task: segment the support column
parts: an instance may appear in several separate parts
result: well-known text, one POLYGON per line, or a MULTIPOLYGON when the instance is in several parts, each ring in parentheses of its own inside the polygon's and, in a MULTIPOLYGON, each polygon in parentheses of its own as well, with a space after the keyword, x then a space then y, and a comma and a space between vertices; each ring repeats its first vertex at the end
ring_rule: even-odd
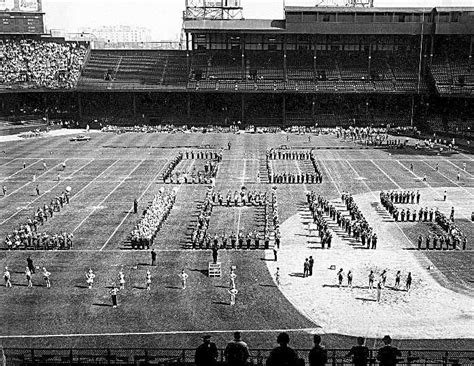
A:
POLYGON ((82 121, 83 115, 82 100, 81 95, 80 93, 77 94, 78 109, 79 115, 79 117, 82 121))
POLYGON ((190 93, 186 93, 186 113, 188 124, 190 123, 191 115, 191 106, 190 93))
POLYGON ((372 50, 372 42, 370 42, 369 44, 369 48, 368 65, 368 79, 366 80, 371 80, 371 66, 372 50))
POLYGON ((470 43, 469 57, 468 61, 469 71, 471 71, 472 65, 472 58, 473 48, 474 36, 471 36, 470 43))
POLYGON ((191 62, 190 58, 189 43, 189 35, 186 31, 185 38, 186 36, 186 53, 187 67, 187 71, 188 77, 189 77, 191 70, 191 62))
POLYGON ((316 96, 314 93, 312 96, 312 106, 311 115, 313 123, 315 122, 315 118, 316 104, 316 96))
POLYGON ((434 35, 431 35, 430 53, 430 66, 432 65, 434 53, 434 35))
POLYGON ((242 80, 246 80, 246 74, 245 55, 245 38, 243 34, 241 37, 241 78, 242 80))
POLYGON ((286 47, 287 45, 286 41, 286 37, 284 34, 283 39, 283 45, 282 43, 283 51, 283 67, 284 79, 286 83, 288 81, 287 64, 287 51, 286 47))
POLYGON ((316 36, 313 36, 313 82, 316 82, 317 76, 317 50, 315 38, 314 37, 316 36))
POLYGON ((245 126, 245 104, 244 93, 242 93, 241 96, 241 125, 244 126, 245 126))
POLYGON ((286 125, 286 96, 287 95, 283 94, 282 109, 282 118, 283 126, 285 129, 286 125))
POLYGON ((133 112, 133 116, 135 119, 137 114, 136 99, 136 94, 134 93, 132 93, 132 98, 133 112))

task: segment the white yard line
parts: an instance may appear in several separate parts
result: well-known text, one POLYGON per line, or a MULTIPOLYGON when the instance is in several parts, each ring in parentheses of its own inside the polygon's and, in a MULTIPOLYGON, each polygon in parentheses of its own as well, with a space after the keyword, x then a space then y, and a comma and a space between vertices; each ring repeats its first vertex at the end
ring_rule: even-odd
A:
MULTIPOLYGON (((107 240, 100 249, 99 251, 103 251, 103 250, 107 245, 131 213, 130 209, 125 216, 119 224, 114 230, 107 240)), ((158 172, 153 178, 147 186, 141 195, 139 196, 138 201, 140 201, 149 189, 151 186, 156 180, 163 170, 168 164, 170 160, 171 159, 168 159, 161 169, 158 172)))
POLYGON ((10 164, 11 163, 17 160, 19 160, 19 158, 15 158, 7 162, 0 165, 2 167, 3 167, 10 164))
POLYGON ((17 171, 9 176, 5 177, 2 182, 4 183, 5 182, 10 178, 23 171, 26 169, 27 169, 39 162, 41 160, 38 160, 31 164, 26 166, 25 168, 22 168, 17 171))
MULTIPOLYGON (((46 191, 42 194, 38 196, 32 201, 28 203, 28 205, 17 211, 0 223, 0 225, 2 225, 18 214, 29 208, 31 205, 39 199, 46 195, 46 194, 54 189, 59 185, 64 183, 64 181, 60 181, 52 187, 49 191, 46 191)), ((72 176, 95 160, 90 160, 88 163, 82 166, 71 174, 69 175, 72 176)))
POLYGON ((443 160, 446 162, 447 162, 455 167, 461 172, 467 174, 471 176, 474 176, 474 175, 468 172, 463 170, 463 168, 462 168, 457 165, 446 159, 443 160))
POLYGON ((313 333, 322 330, 316 326, 315 328, 299 328, 277 329, 239 329, 217 330, 194 330, 172 331, 139 332, 96 333, 68 334, 31 335, 0 335, 0 338, 8 339, 27 338, 58 338, 75 337, 120 336, 136 336, 159 335, 200 334, 204 334, 208 333, 217 334, 221 333, 228 334, 238 331, 248 333, 269 333, 290 332, 302 332, 313 333))
MULTIPOLYGON (((474 197, 474 195, 463 187, 454 181, 450 179, 443 174, 438 171, 436 173, 440 174, 443 177, 449 181, 463 190, 469 195, 473 197, 474 197)), ((431 167, 426 161, 422 160, 423 163, 431 167)))
MULTIPOLYGON (((421 182, 427 186, 436 196, 441 197, 443 196, 441 192, 433 188, 430 184, 425 181, 420 180, 422 181, 421 182)), ((405 166, 399 161, 397 160, 398 163, 406 170, 414 176, 414 177, 419 178, 416 174, 405 166)), ((459 214, 468 220, 470 220, 471 219, 461 213, 459 214)), ((454 206, 453 202, 449 200, 446 201, 452 205, 450 206, 454 206)))
MULTIPOLYGON (((140 163, 125 177, 120 181, 118 185, 116 185, 114 189, 97 205, 100 206, 118 189, 130 176, 146 159, 142 159, 140 163)), ((75 233, 79 227, 81 227, 86 220, 94 213, 96 212, 98 208, 96 206, 81 222, 77 225, 71 233, 75 233)))
MULTIPOLYGON (((25 184, 17 189, 6 195, 8 196, 5 197, 8 197, 13 194, 17 192, 31 183, 32 183, 30 180, 29 182, 25 184)), ((38 175, 37 179, 38 178, 42 176, 48 172, 49 172, 53 169, 59 166, 63 163, 60 163, 56 165, 45 171, 39 175, 38 175)), ((68 161, 70 159, 68 159, 64 161, 68 161)), ((36 163, 32 164, 33 165, 36 163)))
MULTIPOLYGON (((368 185, 364 180, 361 180, 364 185, 366 186, 369 191, 369 193, 373 196, 377 203, 380 202, 380 197, 375 194, 374 192, 368 185)), ((394 222, 399 230, 406 239, 410 246, 414 246, 412 242, 404 232, 401 228, 398 222, 394 222)), ((353 166, 347 160, 347 163, 351 168, 358 177, 359 175, 353 166)))
POLYGON ((334 179, 329 170, 324 163, 324 161, 320 159, 318 159, 318 160, 324 168, 326 171, 328 176, 338 192, 339 196, 340 198, 342 194, 342 192, 336 183, 334 179))
POLYGON ((373 161, 375 160, 371 160, 372 164, 374 164, 377 168, 379 170, 393 183, 399 188, 397 189, 402 189, 402 187, 395 181, 383 170, 373 161))

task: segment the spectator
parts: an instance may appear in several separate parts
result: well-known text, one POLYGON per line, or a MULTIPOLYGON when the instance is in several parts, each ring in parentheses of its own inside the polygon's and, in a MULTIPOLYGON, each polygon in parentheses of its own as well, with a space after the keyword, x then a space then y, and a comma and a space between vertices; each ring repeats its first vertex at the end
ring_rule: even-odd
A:
POLYGON ((395 347, 390 345, 392 340, 390 336, 387 335, 382 339, 385 345, 378 350, 377 359, 380 363, 380 366, 395 366, 397 363, 397 356, 401 356, 401 352, 395 347))
POLYGON ((247 360, 249 356, 249 353, 247 344, 241 340, 241 332, 234 332, 234 340, 228 343, 225 350, 225 358, 228 366, 244 366, 247 364, 247 360))
POLYGON ((362 337, 358 337, 357 340, 357 346, 353 346, 349 352, 345 357, 349 357, 352 356, 352 361, 354 365, 355 366, 366 366, 368 361, 369 355, 369 348, 364 345, 365 339, 362 337))
POLYGON ((65 88, 73 88, 77 83, 85 57, 87 51, 85 47, 74 43, 62 43, 48 42, 29 39, 21 40, 8 40, 3 42, 0 46, 0 55, 2 55, 2 62, 0 62, 0 84, 13 85, 21 84, 29 88, 48 88, 52 89, 65 88))
POLYGON ((323 366, 326 364, 327 360, 327 351, 324 347, 320 345, 321 341, 321 336, 316 334, 313 338, 314 344, 314 346, 309 353, 309 365, 312 366, 323 366))
POLYGON ((292 366, 298 364, 298 360, 297 353, 293 349, 288 346, 290 340, 288 334, 282 331, 277 338, 277 343, 280 345, 271 351, 270 355, 267 360, 266 366, 292 366))
POLYGON ((215 343, 210 341, 211 335, 205 335, 201 338, 203 338, 203 343, 196 349, 195 358, 195 362, 196 366, 214 366, 218 364, 216 360, 218 355, 218 351, 215 343))

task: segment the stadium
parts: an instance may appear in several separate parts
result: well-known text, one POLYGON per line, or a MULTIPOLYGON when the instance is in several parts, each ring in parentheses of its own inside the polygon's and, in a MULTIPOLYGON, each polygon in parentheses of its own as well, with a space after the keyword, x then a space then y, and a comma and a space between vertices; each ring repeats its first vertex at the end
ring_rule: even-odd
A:
POLYGON ((300 361, 309 364, 314 335, 320 335, 328 357, 317 365, 356 365, 349 352, 361 336, 369 350, 364 365, 386 365, 378 352, 389 334, 399 351, 393 365, 472 365, 474 358, 474 254, 474 158, 471 144, 474 122, 474 72, 472 66, 474 35, 474 7, 384 8, 360 0, 340 6, 284 6, 282 19, 245 19, 240 1, 187 0, 183 6, 182 39, 177 47, 113 47, 82 36, 73 40, 45 32, 45 14, 40 0, 0 0, 0 187, 0 267, 4 277, 0 289, 0 343, 3 365, 195 365, 195 352, 206 335, 217 345, 216 364, 229 365, 225 347, 239 330, 249 349, 248 365, 284 365, 269 361, 279 333, 287 333, 300 361))

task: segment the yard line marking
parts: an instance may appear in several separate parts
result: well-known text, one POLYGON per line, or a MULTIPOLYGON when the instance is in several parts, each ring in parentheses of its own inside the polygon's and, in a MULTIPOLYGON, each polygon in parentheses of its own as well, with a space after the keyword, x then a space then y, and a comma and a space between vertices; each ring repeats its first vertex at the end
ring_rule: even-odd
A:
MULTIPOLYGON (((141 195, 139 196, 138 201, 140 201, 149 189, 151 186, 157 179, 163 170, 168 164, 171 159, 171 158, 167 160, 167 161, 163 166, 153 178, 147 186, 141 195)), ((99 251, 103 251, 103 250, 113 237, 128 217, 131 213, 131 208, 127 213, 126 215, 112 233, 107 240, 100 249, 99 251)))
POLYGON ((0 165, 1 166, 3 167, 19 159, 20 158, 15 158, 7 162, 0 165))
POLYGON ((8 179, 25 170, 39 162, 39 160, 38 160, 33 163, 29 165, 28 165, 24 168, 22 168, 18 170, 14 173, 7 177, 3 178, 2 183, 6 182, 8 179))
MULTIPOLYGON (((101 176, 109 169, 121 160, 116 160, 111 164, 85 186, 72 196, 73 197, 77 196, 84 190, 94 182, 101 176)), ((96 161, 96 159, 91 160, 94 161, 96 161)))
MULTIPOLYGON (((23 188, 33 182, 29 182, 27 183, 15 190, 10 193, 6 196, 3 197, 8 197, 13 194, 17 192, 23 188)), ((59 166, 63 163, 58 163, 58 164, 45 171, 39 175, 38 175, 37 179, 38 178, 42 176, 48 172, 49 172, 53 169, 59 166)), ((67 161, 71 159, 69 159, 64 160, 67 161)))
MULTIPOLYGON (((369 193, 373 196, 377 203, 380 202, 380 197, 377 196, 374 192, 368 185, 364 180, 361 180, 364 185, 366 186, 369 191, 369 193)), ((397 221, 395 223, 396 225, 399 230, 403 235, 411 246, 413 247, 413 243, 411 241, 401 228, 397 221)), ((347 160, 347 163, 357 176, 359 176, 359 175, 353 166, 347 160)))
POLYGON ((342 193, 337 184, 336 184, 334 179, 329 170, 324 163, 325 162, 321 159, 318 159, 319 163, 320 161, 322 165, 326 171, 327 174, 338 192, 339 196, 343 195, 342 194, 342 193))
POLYGON ((238 331, 248 333, 268 333, 291 332, 316 332, 321 330, 321 327, 316 326, 313 328, 298 328, 276 329, 253 329, 239 330, 235 329, 223 330, 193 330, 171 331, 138 332, 128 332, 106 333, 90 333, 76 334, 32 335, 0 335, 0 338, 8 339, 29 338, 57 338, 76 337, 121 336, 125 336, 168 335, 191 334, 201 334, 210 333, 217 334, 222 333, 229 334, 238 331))
MULTIPOLYGON (((247 159, 243 159, 244 164, 241 179, 241 186, 244 186, 245 176, 246 171, 246 167, 247 159)), ((241 217, 242 213, 242 210, 239 206, 239 210, 237 224, 237 236, 238 234, 240 229, 241 217)))
MULTIPOLYGON (((440 174, 443 177, 447 180, 449 181, 463 190, 469 195, 474 197, 474 195, 463 187, 452 180, 450 179, 446 176, 438 171, 436 173, 440 174)), ((430 165, 423 160, 422 161, 423 163, 431 167, 430 165)))
MULTIPOLYGON (((441 192, 438 191, 433 188, 428 182, 424 181, 421 182, 426 185, 436 196, 441 197, 443 197, 442 196, 441 192)), ((414 172, 413 172, 405 166, 399 161, 397 159, 397 161, 403 168, 409 172, 414 176, 417 178, 418 178, 414 172)), ((459 214, 469 220, 470 218, 461 213, 459 214)), ((446 201, 451 203, 451 206, 455 206, 454 205, 451 200, 447 199, 449 200, 446 201)))
MULTIPOLYGON (((20 210, 17 211, 0 223, 0 225, 2 225, 21 212, 22 212, 27 209, 35 202, 39 199, 41 198, 49 192, 56 188, 59 185, 64 183, 65 182, 60 181, 52 187, 49 191, 46 191, 42 194, 38 196, 34 200, 30 202, 24 207, 20 210)), ((90 160, 89 162, 78 169, 71 174, 70 175, 72 176, 85 167, 90 164, 93 160, 90 160)))
POLYGON ((461 172, 462 172, 471 176, 474 176, 474 174, 472 174, 466 171, 462 168, 450 161, 446 159, 443 160, 449 163, 455 167, 461 172))
POLYGON ((383 170, 373 161, 375 160, 370 160, 377 168, 379 170, 393 183, 399 188, 397 189, 402 189, 402 187, 395 181, 383 170))
POLYGON ((102 205, 130 176, 146 159, 145 158, 141 160, 141 161, 127 176, 120 181, 118 185, 116 185, 114 189, 93 209, 74 229, 71 233, 75 233, 79 227, 83 225, 83 224, 91 215, 97 211, 98 207, 102 205))

